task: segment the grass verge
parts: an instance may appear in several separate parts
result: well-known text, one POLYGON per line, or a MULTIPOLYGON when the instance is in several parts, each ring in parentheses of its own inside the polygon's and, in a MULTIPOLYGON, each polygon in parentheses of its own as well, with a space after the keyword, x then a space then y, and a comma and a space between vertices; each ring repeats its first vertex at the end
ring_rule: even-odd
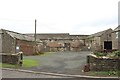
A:
POLYGON ((102 77, 100 76, 105 77, 112 76, 113 77, 117 77, 118 76, 118 72, 120 72, 120 71, 98 71, 100 72, 94 71, 89 71, 91 72, 86 72, 87 75, 92 76, 98 76, 102 77))
MULTIPOLYGON (((24 59, 23 62, 23 64, 21 68, 27 68, 34 67, 39 65, 37 60, 28 59, 24 59)), ((18 68, 18 65, 7 64, 5 63, 0 63, 0 67, 7 68, 18 68)))
POLYGON ((41 56, 49 56, 53 54, 55 52, 45 52, 42 54, 38 54, 41 56))
POLYGON ((33 67, 38 66, 38 61, 36 60, 28 59, 24 59, 23 62, 23 67, 33 67))

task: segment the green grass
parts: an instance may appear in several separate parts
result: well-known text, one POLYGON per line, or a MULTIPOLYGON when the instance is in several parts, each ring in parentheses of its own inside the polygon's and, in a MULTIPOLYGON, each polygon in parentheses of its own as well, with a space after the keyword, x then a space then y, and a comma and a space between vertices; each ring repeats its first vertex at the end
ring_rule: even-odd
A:
POLYGON ((53 54, 55 52, 45 52, 42 54, 39 55, 41 56, 49 56, 53 54))
MULTIPOLYGON (((37 60, 28 59, 24 59, 23 62, 23 64, 21 68, 27 68, 34 67, 39 65, 37 60)), ((0 67, 7 68, 19 68, 18 65, 7 64, 5 63, 0 63, 0 67)))
POLYGON ((23 67, 34 67, 39 65, 37 60, 28 59, 24 59, 23 62, 23 67))
POLYGON ((112 76, 118 76, 118 72, 116 71, 98 71, 100 72, 95 71, 92 71, 85 73, 90 76, 105 76, 103 77, 112 76))
POLYGON ((15 65, 3 63, 0 63, 0 67, 9 68, 13 68, 17 66, 15 65))

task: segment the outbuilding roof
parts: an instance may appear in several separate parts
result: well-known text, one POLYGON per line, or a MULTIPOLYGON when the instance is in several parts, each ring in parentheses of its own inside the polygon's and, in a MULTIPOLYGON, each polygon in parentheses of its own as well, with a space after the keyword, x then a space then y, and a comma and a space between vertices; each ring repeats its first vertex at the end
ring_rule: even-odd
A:
MULTIPOLYGON (((12 37, 15 38, 22 40, 30 41, 34 41, 35 40, 34 37, 32 37, 19 33, 7 30, 3 29, 0 30, 3 31, 4 31, 12 37)), ((39 40, 37 40, 37 42, 42 42, 39 40)))
POLYGON ((88 38, 95 37, 99 37, 105 33, 106 31, 111 30, 113 30, 111 28, 103 31, 98 32, 94 34, 92 34, 89 36, 88 37, 88 38))
MULTIPOLYGON (((42 40, 43 39, 83 39, 87 37, 89 35, 71 35, 68 33, 43 33, 45 34, 41 33, 38 33, 36 34, 37 38, 42 40)), ((34 36, 34 34, 28 34, 26 35, 33 36, 34 36)))
POLYGON ((120 24, 118 27, 113 30, 115 31, 119 31, 120 29, 120 24))

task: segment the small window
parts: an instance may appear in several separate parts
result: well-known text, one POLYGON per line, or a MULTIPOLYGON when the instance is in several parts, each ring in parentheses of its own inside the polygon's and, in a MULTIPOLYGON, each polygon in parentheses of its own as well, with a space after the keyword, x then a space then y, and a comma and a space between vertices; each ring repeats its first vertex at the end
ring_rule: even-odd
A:
POLYGON ((111 37, 111 34, 109 34, 109 37, 111 37))
POLYGON ((118 32, 116 32, 116 39, 118 39, 118 32))

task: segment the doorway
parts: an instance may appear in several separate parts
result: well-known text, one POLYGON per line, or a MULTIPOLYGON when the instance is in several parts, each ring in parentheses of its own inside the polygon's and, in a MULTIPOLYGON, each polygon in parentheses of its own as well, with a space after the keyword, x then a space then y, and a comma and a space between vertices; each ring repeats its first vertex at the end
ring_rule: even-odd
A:
POLYGON ((112 50, 112 41, 104 41, 104 49, 108 50, 112 50))
POLYGON ((66 49, 66 51, 70 51, 70 43, 64 43, 64 45, 66 49))

